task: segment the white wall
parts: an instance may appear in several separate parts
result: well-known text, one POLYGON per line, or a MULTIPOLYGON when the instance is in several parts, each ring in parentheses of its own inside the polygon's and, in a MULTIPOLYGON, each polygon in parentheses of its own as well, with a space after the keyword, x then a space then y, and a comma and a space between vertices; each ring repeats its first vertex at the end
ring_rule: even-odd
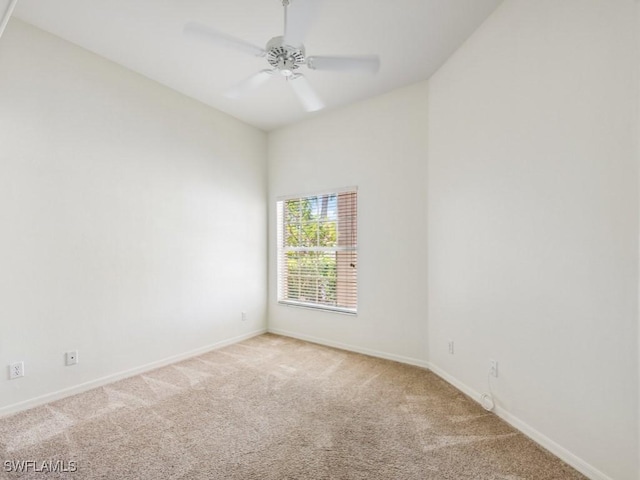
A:
MULTIPOLYGON (((636 11, 636 70, 635 74, 636 90, 636 145, 637 161, 640 166, 640 2, 637 2, 636 11)), ((637 435, 638 461, 638 476, 640 479, 640 280, 638 284, 639 306, 638 325, 637 329, 638 341, 637 351, 638 359, 638 367, 637 371, 638 377, 638 390, 637 405, 638 413, 637 417, 638 425, 637 435)), ((638 178, 639 192, 640 190, 640 176, 638 178)), ((640 240, 638 246, 640 252, 640 240)), ((639 277, 640 275, 640 266, 639 268, 639 277)), ((640 174, 640 167, 638 173, 640 174)))
POLYGON ((400 359, 413 363, 424 364, 427 358, 425 294, 426 224, 423 189, 425 183, 424 172, 426 165, 426 83, 422 83, 269 133, 270 253, 269 330, 400 359), (359 198, 359 266, 359 311, 357 317, 279 305, 276 298, 275 215, 276 198, 283 195, 311 193, 344 186, 357 186, 359 198))
MULTIPOLYGON (((635 77, 636 85, 636 123, 637 161, 640 166, 640 2, 637 2, 636 13, 636 73, 635 77)), ((638 452, 638 476, 640 479, 640 306, 639 307, 638 324, 637 330, 638 338, 637 356, 638 354, 638 393, 637 402, 638 414, 637 418, 638 424, 637 442, 638 452)), ((640 305, 640 282, 638 284, 639 305, 640 305)), ((638 179, 639 191, 640 189, 640 175, 638 179)), ((638 247, 640 251, 640 240, 638 247)), ((639 276, 640 274, 640 266, 639 268, 639 276)))
POLYGON ((0 407, 5 407, 266 328, 266 134, 39 30, 13 19, 0 42, 0 365, 24 359, 27 377, 9 382, 6 369, 0 377, 0 407), (69 349, 79 349, 79 365, 65 368, 62 353, 69 349), (248 321, 240 321, 242 310, 248 311, 248 321))
POLYGON ((429 82, 428 255, 428 303, 430 360, 436 368, 471 391, 486 391, 489 358, 499 360, 500 373, 493 386, 500 412, 548 445, 558 447, 594 478, 638 479, 638 166, 635 111, 637 104, 636 6, 634 0, 508 0, 429 82), (456 342, 455 356, 447 353, 448 338, 456 342))

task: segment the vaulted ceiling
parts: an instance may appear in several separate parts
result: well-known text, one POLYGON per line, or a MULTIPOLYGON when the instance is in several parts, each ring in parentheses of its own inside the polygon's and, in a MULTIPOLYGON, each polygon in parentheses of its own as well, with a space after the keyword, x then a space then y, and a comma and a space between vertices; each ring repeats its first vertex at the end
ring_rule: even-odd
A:
MULTIPOLYGON (((274 36, 282 35, 284 22, 282 0, 20 0, 14 12, 15 16, 195 99, 225 112, 261 129, 269 130, 318 114, 306 112, 283 77, 275 76, 264 85, 242 98, 234 100, 223 96, 226 90, 256 72, 269 67, 265 59, 222 47, 183 34, 183 26, 191 20, 206 25, 262 47, 274 36)), ((429 78, 495 9, 502 0, 323 0, 305 39, 307 55, 380 54, 381 66, 378 75, 317 71, 304 71, 305 75, 329 109, 374 96, 429 78)))

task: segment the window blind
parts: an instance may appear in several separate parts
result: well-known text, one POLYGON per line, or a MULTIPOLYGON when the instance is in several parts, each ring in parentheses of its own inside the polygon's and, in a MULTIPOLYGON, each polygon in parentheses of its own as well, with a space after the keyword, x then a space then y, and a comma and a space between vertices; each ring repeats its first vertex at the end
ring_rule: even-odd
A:
POLYGON ((357 191, 355 189, 316 195, 291 198, 278 201, 277 205, 278 255, 278 301, 282 303, 353 313, 357 311, 357 191))

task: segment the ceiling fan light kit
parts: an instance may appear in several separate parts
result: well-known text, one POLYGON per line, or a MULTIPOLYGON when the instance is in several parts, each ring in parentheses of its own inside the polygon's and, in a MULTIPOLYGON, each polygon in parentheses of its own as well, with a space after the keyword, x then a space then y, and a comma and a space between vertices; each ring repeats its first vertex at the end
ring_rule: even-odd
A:
POLYGON ((284 37, 281 36, 272 38, 267 44, 266 51, 266 57, 269 64, 275 69, 280 72, 283 76, 288 77, 292 76, 294 70, 299 68, 307 63, 304 46, 297 47, 293 47, 284 43, 284 37))
POLYGON ((312 70, 321 70, 339 72, 358 72, 375 74, 379 71, 380 61, 378 55, 342 56, 307 56, 303 42, 307 32, 311 25, 322 0, 282 0, 285 22, 285 31, 283 36, 276 36, 269 40, 264 49, 250 43, 214 29, 194 22, 186 23, 184 30, 185 34, 200 38, 216 45, 236 50, 254 56, 265 57, 271 68, 260 71, 228 90, 225 94, 228 98, 238 99, 261 86, 275 74, 279 74, 287 80, 306 111, 314 111, 322 109, 325 105, 303 74, 298 71, 303 65, 312 70))

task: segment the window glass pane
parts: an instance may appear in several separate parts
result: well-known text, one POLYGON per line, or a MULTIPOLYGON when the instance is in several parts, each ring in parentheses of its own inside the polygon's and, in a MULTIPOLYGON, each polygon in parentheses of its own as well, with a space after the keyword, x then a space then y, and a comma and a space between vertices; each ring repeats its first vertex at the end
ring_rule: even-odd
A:
POLYGON ((278 202, 278 297, 279 301, 292 302, 303 305, 330 308, 355 313, 357 305, 357 216, 356 191, 350 191, 333 194, 318 195, 286 200, 278 202))

